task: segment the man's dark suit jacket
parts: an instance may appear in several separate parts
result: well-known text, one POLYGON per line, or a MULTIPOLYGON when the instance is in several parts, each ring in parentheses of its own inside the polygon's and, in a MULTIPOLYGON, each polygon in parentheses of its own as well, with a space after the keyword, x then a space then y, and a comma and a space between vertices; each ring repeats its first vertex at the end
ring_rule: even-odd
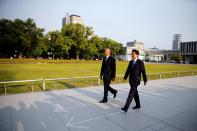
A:
POLYGON ((102 77, 102 75, 105 79, 112 80, 110 79, 115 78, 116 69, 115 58, 114 58, 111 56, 110 55, 106 61, 106 58, 108 57, 104 57, 103 60, 101 70, 100 76, 102 77))
POLYGON ((136 84, 139 85, 140 85, 141 75, 142 73, 144 82, 147 82, 147 78, 146 75, 143 61, 142 61, 138 59, 137 59, 136 63, 134 65, 133 70, 132 67, 133 60, 130 61, 129 65, 125 74, 124 79, 126 80, 129 75, 129 82, 136 85, 136 84))

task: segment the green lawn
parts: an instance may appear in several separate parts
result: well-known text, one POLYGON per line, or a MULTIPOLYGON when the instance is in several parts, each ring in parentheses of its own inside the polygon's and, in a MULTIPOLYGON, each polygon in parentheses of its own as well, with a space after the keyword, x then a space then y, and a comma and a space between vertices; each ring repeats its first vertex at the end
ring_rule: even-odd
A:
MULTIPOLYGON (((73 63, 57 64, 0 64, 0 81, 4 81, 25 80, 38 79, 57 78, 76 77, 81 76, 79 77, 92 76, 99 76, 100 72, 101 64, 100 60, 99 62, 88 63, 80 62, 73 63)), ((167 72, 180 71, 197 70, 197 66, 195 65, 185 65, 163 64, 145 64, 146 72, 149 73, 167 72)), ((20 83, 8 84, 7 87, 7 92, 10 93, 28 92, 31 91, 32 83, 20 83)), ((73 80, 58 80, 60 81, 56 81, 55 85, 56 89, 68 88, 73 87, 73 80)), ((128 62, 117 62, 117 75, 124 75, 125 72, 128 65, 128 62)), ((76 81, 76 86, 78 87, 89 86, 90 84, 90 79, 80 79, 76 81)), ((38 91, 42 90, 42 82, 34 82, 34 91, 38 91)), ((46 83, 46 90, 50 90, 54 88, 54 83, 53 81, 49 81, 47 82, 46 83)), ((97 80, 99 79, 95 78, 92 81, 93 85, 97 85, 98 84, 97 80)), ((3 86, 4 85, 0 84, 0 92, 2 95, 3 91, 3 86)), ((159 77, 157 76, 152 76, 152 79, 156 79, 159 77)), ((112 83, 118 83, 118 80, 116 80, 116 81, 112 83)), ((172 75, 176 77, 176 74, 172 75)))

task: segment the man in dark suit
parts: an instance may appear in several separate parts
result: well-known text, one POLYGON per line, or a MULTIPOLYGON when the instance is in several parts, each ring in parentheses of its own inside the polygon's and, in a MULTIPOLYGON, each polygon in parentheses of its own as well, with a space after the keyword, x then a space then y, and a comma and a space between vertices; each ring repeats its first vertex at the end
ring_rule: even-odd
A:
POLYGON ((110 87, 111 80, 113 81, 115 80, 116 66, 115 62, 115 58, 114 58, 111 56, 110 55, 111 51, 108 47, 105 51, 105 55, 106 55, 103 59, 101 70, 100 77, 101 81, 103 76, 104 88, 104 95, 103 100, 100 101, 100 103, 106 103, 107 101, 108 91, 110 91, 113 95, 114 93, 114 99, 116 96, 117 92, 118 91, 110 87))
POLYGON ((140 105, 140 101, 137 88, 140 83, 141 78, 141 74, 143 75, 144 85, 148 84, 147 83, 147 79, 145 71, 145 69, 143 61, 142 61, 138 59, 139 53, 139 51, 134 49, 133 51, 132 49, 132 56, 133 60, 131 60, 128 67, 124 77, 124 80, 126 80, 129 75, 129 80, 130 86, 131 88, 127 99, 124 107, 122 108, 121 109, 126 112, 127 112, 128 109, 133 98, 134 96, 134 99, 136 104, 137 105, 133 107, 133 109, 137 109, 141 107, 140 105))

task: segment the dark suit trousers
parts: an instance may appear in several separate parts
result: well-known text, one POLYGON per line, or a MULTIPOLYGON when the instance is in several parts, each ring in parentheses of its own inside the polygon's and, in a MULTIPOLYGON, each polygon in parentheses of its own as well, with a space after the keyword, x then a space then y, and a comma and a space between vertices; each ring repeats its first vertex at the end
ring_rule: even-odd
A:
POLYGON ((109 90, 113 95, 115 92, 115 90, 114 89, 110 87, 111 79, 109 79, 103 78, 104 86, 104 98, 102 99, 107 100, 108 92, 109 90))
POLYGON ((140 101, 137 88, 138 85, 137 85, 130 83, 131 88, 126 102, 125 104, 125 108, 128 109, 131 103, 133 98, 134 98, 135 102, 136 102, 136 106, 140 106, 140 101))

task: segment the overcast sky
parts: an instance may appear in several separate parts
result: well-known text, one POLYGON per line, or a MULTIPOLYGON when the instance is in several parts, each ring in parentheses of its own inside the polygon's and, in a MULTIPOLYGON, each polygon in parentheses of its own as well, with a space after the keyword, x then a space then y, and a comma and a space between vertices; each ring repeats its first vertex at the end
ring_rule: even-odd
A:
POLYGON ((36 23, 38 27, 45 28, 46 32, 53 30, 60 30, 62 25, 62 18, 66 16, 66 13, 80 15, 84 20, 85 25, 93 27, 95 34, 101 37, 107 37, 126 45, 126 42, 135 40, 136 39, 144 43, 145 47, 149 48, 155 46, 161 49, 172 49, 172 38, 173 34, 178 33, 183 34, 183 41, 197 41, 197 0, 0 0, 0 18, 12 19, 13 20, 17 18, 24 19, 33 18, 36 23))

